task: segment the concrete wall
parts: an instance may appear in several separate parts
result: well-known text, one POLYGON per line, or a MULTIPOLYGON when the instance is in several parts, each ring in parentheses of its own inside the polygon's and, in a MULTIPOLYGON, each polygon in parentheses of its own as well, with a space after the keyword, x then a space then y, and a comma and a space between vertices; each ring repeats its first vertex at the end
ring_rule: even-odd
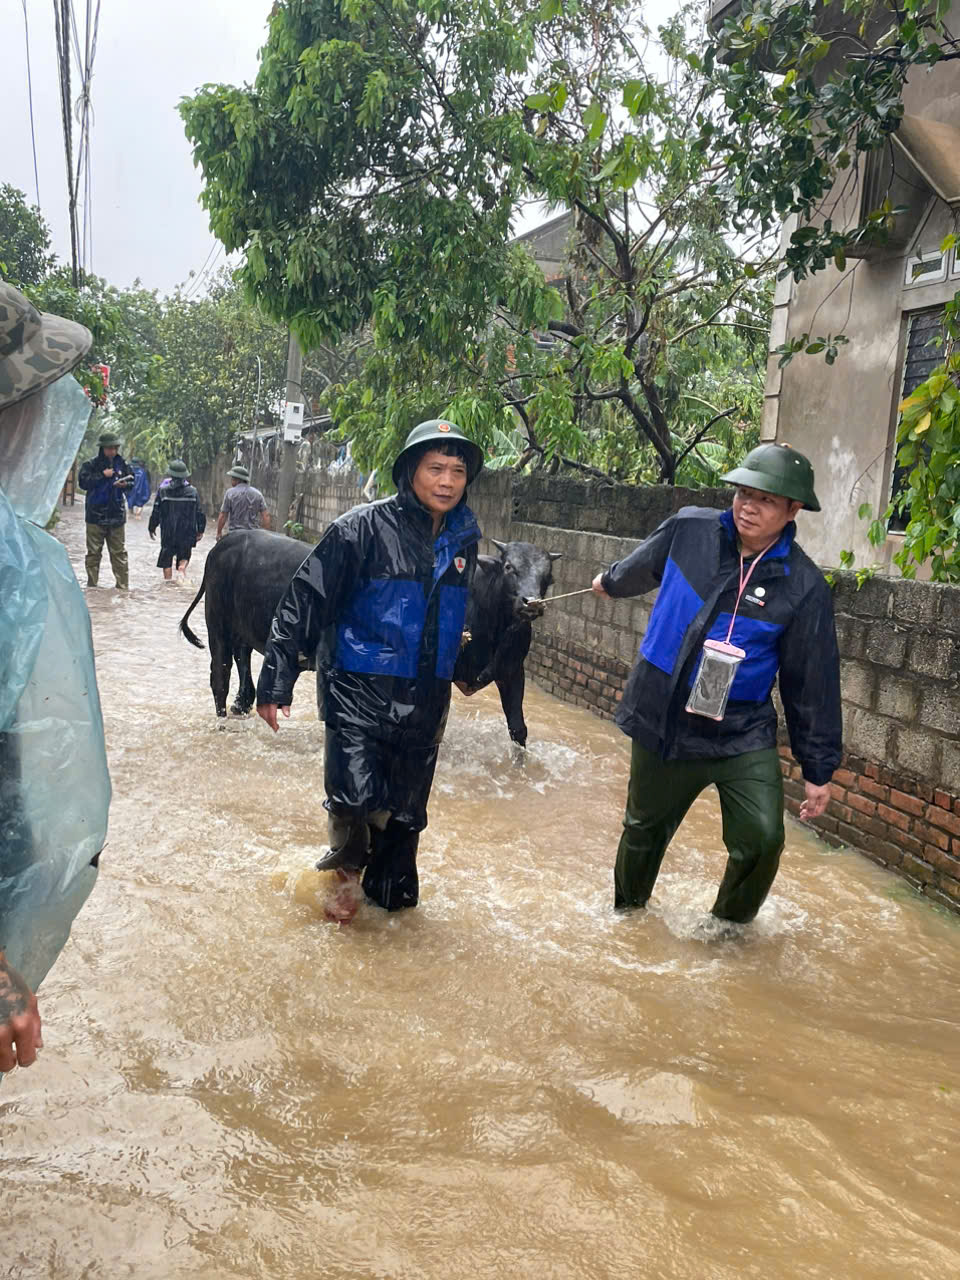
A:
MULTIPOLYGON (((815 824, 826 840, 852 846, 899 874, 936 902, 960 911, 960 588, 876 577, 857 591, 853 575, 840 575, 835 600, 842 667, 845 756, 826 815, 815 824)), ((554 595, 587 587, 598 570, 623 557, 669 513, 691 502, 723 508, 730 498, 727 492, 619 488, 550 477, 518 477, 503 471, 484 473, 471 490, 471 504, 488 539, 530 541, 563 555, 555 564, 554 595)), ((526 671, 546 692, 607 718, 613 716, 649 618, 656 593, 630 600, 604 601, 590 593, 557 603, 536 624, 526 671)), ((297 489, 310 542, 318 538, 328 522, 357 502, 359 475, 299 472, 297 489)), ((796 813, 804 793, 800 772, 784 739, 781 749, 787 807, 796 813)), ((267 468, 256 481, 272 505, 276 491, 276 471, 267 468)), ((227 468, 224 464, 194 478, 205 495, 227 468)), ((481 550, 497 554, 487 540, 481 550)))

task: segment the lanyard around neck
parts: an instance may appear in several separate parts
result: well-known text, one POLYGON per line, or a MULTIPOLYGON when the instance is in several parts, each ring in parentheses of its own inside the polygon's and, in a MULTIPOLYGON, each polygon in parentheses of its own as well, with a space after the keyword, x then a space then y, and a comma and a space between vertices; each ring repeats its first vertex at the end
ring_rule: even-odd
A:
POLYGON ((754 570, 761 559, 775 544, 777 540, 775 539, 762 550, 754 559, 744 577, 744 558, 741 550, 740 557, 740 580, 739 589, 725 643, 730 643, 740 601, 745 591, 754 570))

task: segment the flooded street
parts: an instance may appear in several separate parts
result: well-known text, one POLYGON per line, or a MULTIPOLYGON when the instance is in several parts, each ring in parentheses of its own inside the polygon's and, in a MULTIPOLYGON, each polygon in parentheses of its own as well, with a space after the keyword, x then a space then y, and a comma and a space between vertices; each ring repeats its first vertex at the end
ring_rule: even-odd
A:
MULTIPOLYGON (((216 723, 207 657, 180 638, 176 626, 199 584, 209 533, 190 567, 188 587, 163 583, 144 520, 128 524, 132 592, 88 592, 115 794, 99 881, 40 997, 47 1046, 37 1067, 13 1073, 0 1088, 3 1277, 199 1280, 516 1280, 731 1280, 735 1277, 888 1280, 960 1276, 960 926, 858 854, 833 851, 791 822, 780 876, 756 923, 738 942, 704 945, 692 933, 712 903, 724 862, 715 794, 702 796, 672 844, 649 911, 623 917, 612 912, 612 871, 628 772, 629 742, 614 726, 529 688, 525 707, 532 745, 523 764, 516 761, 495 693, 455 699, 420 854, 421 907, 391 916, 367 905, 347 929, 323 921, 308 870, 324 844, 322 741, 311 675, 300 679, 293 716, 276 737, 257 719, 216 723)), ((82 580, 83 524, 79 505, 58 526, 82 580)))

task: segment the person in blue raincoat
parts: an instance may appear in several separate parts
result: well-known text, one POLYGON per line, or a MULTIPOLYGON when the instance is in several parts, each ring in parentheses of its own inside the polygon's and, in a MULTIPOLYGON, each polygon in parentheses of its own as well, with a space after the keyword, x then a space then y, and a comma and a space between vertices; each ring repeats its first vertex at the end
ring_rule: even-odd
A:
MULTIPOLYGON (((361 881, 364 895, 389 911, 415 906, 420 896, 416 860, 420 832, 427 826, 427 805, 449 708, 451 683, 461 640, 469 591, 475 569, 480 529, 466 502, 467 487, 483 468, 483 452, 452 423, 434 419, 414 427, 393 467, 396 496, 355 508, 333 522, 296 574, 276 611, 257 689, 258 714, 276 731, 278 710, 288 715, 302 654, 314 655, 320 646, 329 659, 318 663, 325 726, 325 784, 330 852, 316 864, 319 870, 336 870, 344 880, 361 881)), ((347 895, 329 914, 346 920, 356 908, 347 895)))
POLYGON ((777 680, 789 737, 805 783, 800 820, 820 817, 830 799, 830 780, 843 755, 839 656, 831 593, 822 572, 796 543, 794 518, 801 509, 819 512, 812 465, 804 455, 784 444, 765 443, 722 478, 736 486, 729 511, 687 506, 668 518, 629 555, 596 576, 592 587, 599 596, 616 600, 659 588, 656 602, 615 720, 632 741, 631 779, 615 869, 615 908, 643 908, 651 896, 667 846, 697 795, 713 784, 719 796, 728 862, 702 937, 712 938, 754 919, 775 880, 784 844, 782 776, 777 748, 778 716, 771 695, 777 680))
POLYGON ((150 474, 148 469, 143 461, 137 458, 131 458, 130 464, 134 477, 133 487, 127 491, 126 496, 127 505, 134 518, 140 519, 142 510, 149 501, 152 488, 150 474))
POLYGON ((73 919, 96 881, 98 860, 105 838, 110 791, 89 616, 64 547, 43 530, 83 437, 92 406, 76 379, 65 376, 87 353, 93 337, 82 325, 36 310, 19 290, 0 282, 0 705, 0 1073, 34 1062, 40 1043, 40 1017, 34 993, 67 939, 73 919))

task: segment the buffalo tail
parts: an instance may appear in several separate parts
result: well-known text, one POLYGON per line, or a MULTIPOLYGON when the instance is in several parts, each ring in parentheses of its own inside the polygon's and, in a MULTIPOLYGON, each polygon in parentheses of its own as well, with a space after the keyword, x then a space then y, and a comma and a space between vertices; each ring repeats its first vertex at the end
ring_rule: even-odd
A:
POLYGON ((179 629, 187 641, 202 650, 205 646, 188 625, 187 620, 192 612, 203 596, 206 588, 206 564, 203 578, 197 594, 179 623, 179 629))

